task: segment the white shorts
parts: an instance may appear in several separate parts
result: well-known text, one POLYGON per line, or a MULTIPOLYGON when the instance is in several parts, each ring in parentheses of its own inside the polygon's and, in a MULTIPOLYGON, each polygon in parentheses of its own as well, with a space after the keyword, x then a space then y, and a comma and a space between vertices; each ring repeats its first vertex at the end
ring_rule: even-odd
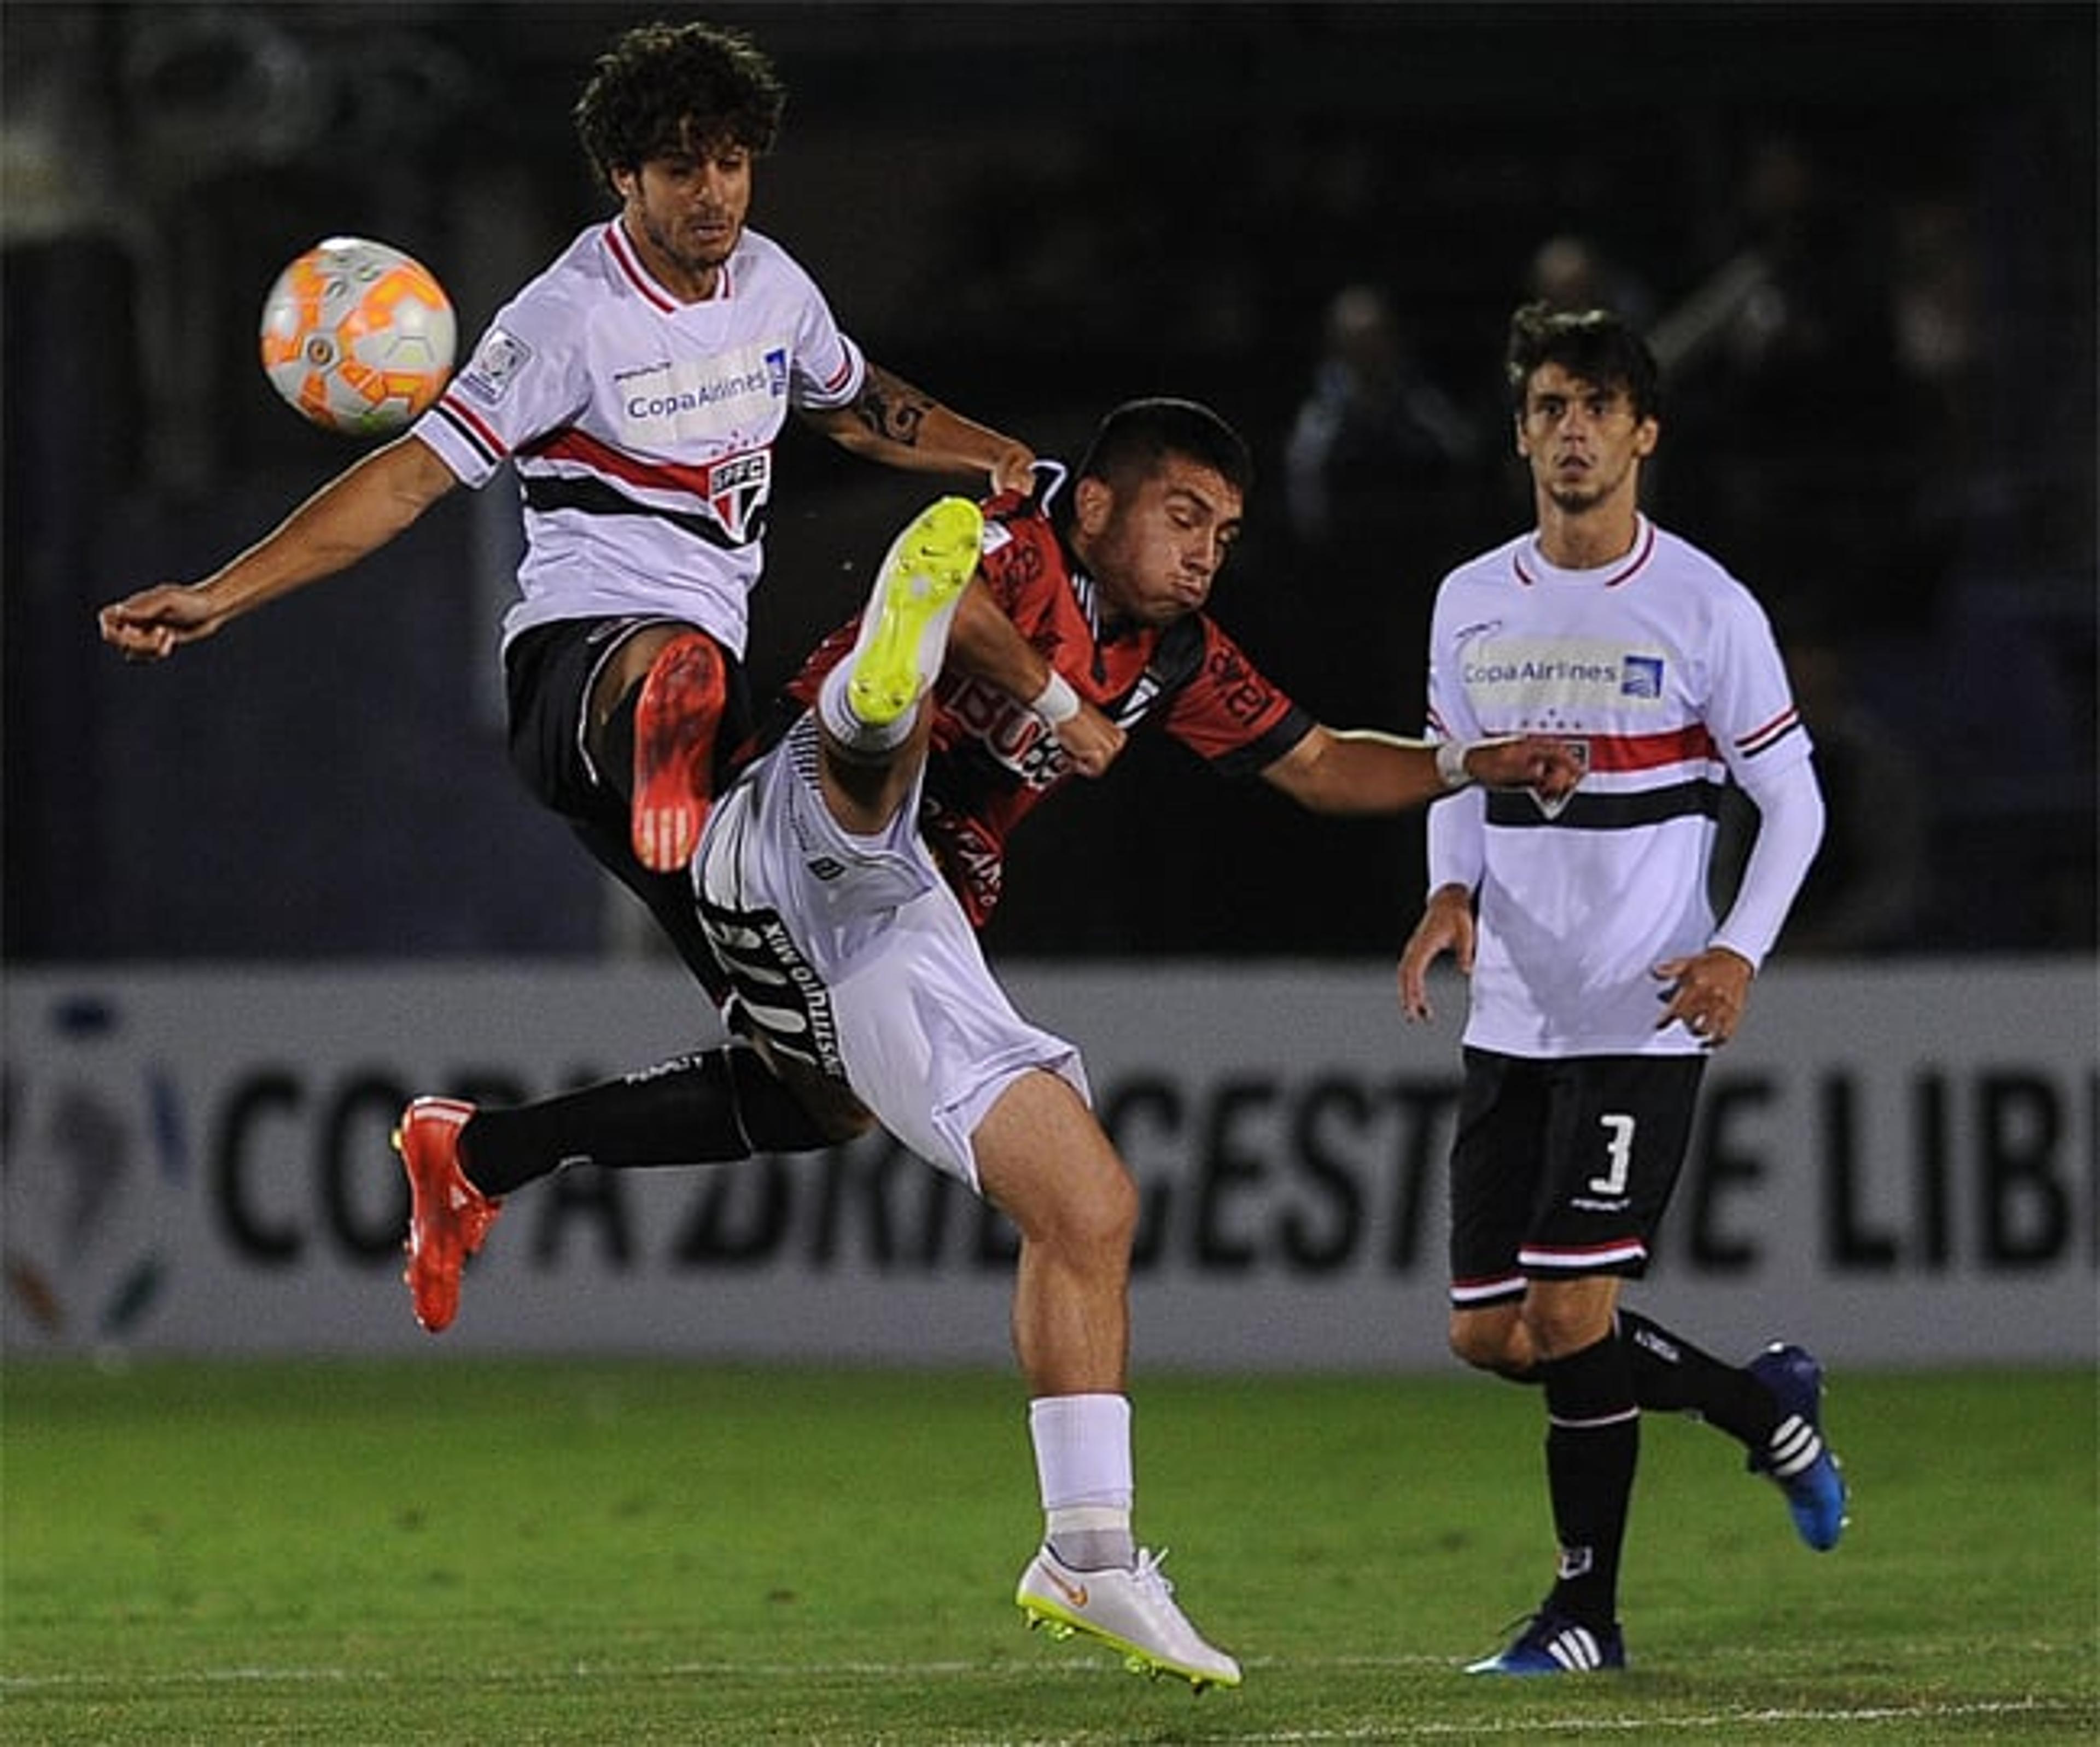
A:
POLYGON ((710 810, 695 867, 702 926, 730 978, 741 1018, 775 1051, 799 1058, 845 1085, 890 1132, 922 1158, 975 1189, 978 1186, 972 1136, 1002 1092, 1030 1069, 1053 1071, 1088 1099, 1083 1068, 1074 1045, 1023 1020, 994 978, 961 907, 942 877, 916 827, 917 787, 885 834, 864 838, 846 833, 832 817, 819 790, 818 725, 805 714, 779 745, 750 767, 710 810))

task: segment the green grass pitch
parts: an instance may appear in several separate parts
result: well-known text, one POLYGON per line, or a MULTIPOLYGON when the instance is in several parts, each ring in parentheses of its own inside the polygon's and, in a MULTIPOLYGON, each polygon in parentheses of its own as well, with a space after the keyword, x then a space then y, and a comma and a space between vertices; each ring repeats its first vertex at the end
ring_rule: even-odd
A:
POLYGON ((1776 1491, 1744 1474, 1732 1445, 1696 1423, 1650 1418, 1622 1596, 1632 1669, 1622 1677, 1482 1683, 1458 1671, 1543 1593, 1550 1564, 1536 1397, 1481 1378, 1140 1378, 1136 1390, 1141 1535, 1165 1544, 1191 1617, 1246 1664, 1243 1688, 1204 1694, 1129 1677, 1108 1653, 1025 1632, 1010 1597, 1038 1526, 1020 1385, 982 1374, 730 1370, 657 1363, 481 1361, 436 1351, 413 1362, 8 1364, 3 1383, 0 1740, 37 1744, 781 1743, 1467 1742, 1879 1743, 2093 1740, 2100 1735, 2095 1377, 2090 1370, 1836 1374, 1828 1421, 1855 1488, 1853 1528, 1833 1554, 1801 1549, 1776 1491))

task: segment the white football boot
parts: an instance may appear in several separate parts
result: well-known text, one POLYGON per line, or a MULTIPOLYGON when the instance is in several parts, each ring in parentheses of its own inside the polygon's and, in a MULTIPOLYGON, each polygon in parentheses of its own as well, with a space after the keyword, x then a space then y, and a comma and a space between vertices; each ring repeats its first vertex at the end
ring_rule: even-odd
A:
POLYGON ((1022 1573, 1015 1597, 1030 1627, 1044 1627, 1057 1639, 1084 1632, 1119 1652, 1129 1671, 1157 1677, 1168 1674, 1186 1679, 1198 1692, 1213 1684, 1236 1687, 1242 1677, 1234 1658, 1204 1641, 1173 1599, 1173 1586, 1158 1569, 1166 1553, 1140 1551, 1136 1568, 1075 1569, 1063 1564, 1045 1546, 1022 1573))

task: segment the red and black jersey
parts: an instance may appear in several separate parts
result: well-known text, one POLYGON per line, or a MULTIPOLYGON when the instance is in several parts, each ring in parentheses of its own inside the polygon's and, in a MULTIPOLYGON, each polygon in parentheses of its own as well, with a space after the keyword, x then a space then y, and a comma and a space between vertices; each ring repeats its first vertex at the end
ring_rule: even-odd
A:
MULTIPOLYGON (((1271 682, 1206 614, 1196 612, 1163 627, 1105 623, 1097 593, 1038 499, 1008 493, 987 501, 982 576, 995 598, 1026 638, 1081 695, 1128 732, 1154 721, 1224 775, 1258 771, 1293 748, 1315 726, 1311 715, 1271 682)), ((949 668, 934 690, 937 709, 920 820, 925 836, 974 925, 984 925, 1000 897, 1006 836, 1024 816, 1075 774, 1054 733, 1021 699, 949 668)), ((840 627, 818 646, 787 689, 801 708, 812 706, 824 675, 852 650, 858 620, 840 627)))

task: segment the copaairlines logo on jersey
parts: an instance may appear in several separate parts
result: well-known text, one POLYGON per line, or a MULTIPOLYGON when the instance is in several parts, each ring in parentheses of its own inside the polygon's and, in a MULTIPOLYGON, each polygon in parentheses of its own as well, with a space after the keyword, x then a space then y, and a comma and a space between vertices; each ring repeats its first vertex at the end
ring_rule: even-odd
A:
POLYGON ((623 438, 638 448, 668 450, 680 443, 768 440, 781 414, 772 402, 784 402, 789 388, 786 352, 781 348, 751 347, 706 357, 675 360, 620 374, 620 401, 623 438))
POLYGON ((1537 712, 1586 708, 1621 712, 1661 705, 1665 693, 1665 660, 1660 654, 1626 652, 1621 646, 1578 639, 1496 638, 1478 641, 1464 650, 1460 664, 1460 680, 1483 719, 1507 719, 1510 711, 1523 712, 1524 721, 1541 720, 1537 712))

